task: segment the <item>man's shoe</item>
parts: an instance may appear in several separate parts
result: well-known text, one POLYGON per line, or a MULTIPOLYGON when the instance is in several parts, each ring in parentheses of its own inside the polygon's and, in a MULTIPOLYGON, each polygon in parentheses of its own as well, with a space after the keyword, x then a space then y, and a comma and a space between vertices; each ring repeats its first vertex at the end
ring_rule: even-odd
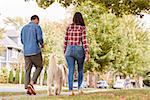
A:
POLYGON ((33 85, 29 84, 27 88, 28 88, 29 92, 34 95, 36 95, 36 93, 34 89, 33 85))
POLYGON ((32 95, 30 91, 28 89, 26 94, 28 95, 32 95))

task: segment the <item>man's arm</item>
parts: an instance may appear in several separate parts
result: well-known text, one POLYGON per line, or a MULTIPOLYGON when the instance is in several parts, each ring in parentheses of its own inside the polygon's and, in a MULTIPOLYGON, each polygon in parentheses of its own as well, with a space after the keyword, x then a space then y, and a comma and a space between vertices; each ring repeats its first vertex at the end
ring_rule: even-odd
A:
POLYGON ((42 30, 40 26, 37 26, 36 30, 37 34, 37 39, 43 49, 44 46, 44 42, 43 39, 42 30))
POLYGON ((22 27, 21 34, 21 42, 23 45, 23 29, 22 27))

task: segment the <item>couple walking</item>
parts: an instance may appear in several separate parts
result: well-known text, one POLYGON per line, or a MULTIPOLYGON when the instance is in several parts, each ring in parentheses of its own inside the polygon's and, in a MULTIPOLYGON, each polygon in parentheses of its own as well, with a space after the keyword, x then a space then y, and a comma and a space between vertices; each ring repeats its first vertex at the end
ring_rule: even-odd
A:
MULTIPOLYGON (((86 30, 84 22, 84 20, 81 13, 80 12, 76 12, 73 18, 73 23, 69 25, 66 31, 64 42, 64 52, 68 67, 69 71, 68 78, 69 89, 71 94, 69 95, 74 95, 73 88, 73 78, 75 66, 75 62, 77 61, 78 67, 78 89, 81 90, 81 87, 80 89, 83 79, 83 69, 85 58, 88 62, 89 58, 89 53, 86 35, 86 30)), ((41 71, 43 68, 43 62, 42 57, 41 48, 44 48, 44 45, 42 31, 41 27, 37 24, 39 24, 39 18, 37 15, 33 15, 31 18, 31 22, 23 27, 21 31, 21 41, 23 45, 24 54, 25 62, 25 89, 27 89, 27 94, 32 95, 37 95, 33 86, 36 82, 39 75, 40 75, 41 71), (31 70, 33 66, 33 64, 36 68, 36 69, 33 75, 32 79, 30 78, 31 70)))

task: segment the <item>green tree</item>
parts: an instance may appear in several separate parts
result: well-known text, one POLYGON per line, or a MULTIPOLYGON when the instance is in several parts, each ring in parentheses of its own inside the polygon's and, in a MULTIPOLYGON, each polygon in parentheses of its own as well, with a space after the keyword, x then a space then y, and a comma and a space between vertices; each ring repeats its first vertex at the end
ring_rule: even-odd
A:
POLYGON ((87 26, 87 30, 90 47, 90 51, 91 59, 89 63, 87 65, 85 69, 89 69, 92 70, 93 68, 99 71, 104 73, 111 70, 115 72, 120 72, 126 74, 142 74, 145 69, 143 68, 148 68, 149 62, 149 58, 150 56, 148 54, 150 50, 149 45, 150 40, 149 39, 149 34, 146 32, 141 31, 137 26, 136 22, 135 21, 135 16, 129 15, 125 15, 120 18, 116 17, 115 14, 109 13, 107 13, 107 12, 103 6, 91 2, 87 2, 85 3, 79 7, 78 7, 76 11, 81 11, 84 16, 85 21, 87 26))
MULTIPOLYGON (((141 12, 143 10, 149 10, 150 8, 150 0, 36 0, 36 1, 39 6, 40 7, 45 9, 54 2, 58 2, 67 7, 68 6, 71 4, 77 5, 78 6, 84 4, 82 3, 90 2, 94 3, 98 5, 103 5, 106 9, 107 7, 107 11, 113 13, 118 16, 122 16, 124 14, 135 14, 141 12)), ((27 1, 31 1, 29 0, 24 0, 27 1)))
MULTIPOLYGON (((70 5, 70 4, 74 2, 75 4, 75 0, 36 0, 37 3, 39 7, 46 9, 48 7, 53 3, 56 2, 62 3, 61 4, 66 7, 70 5)), ((24 0, 27 1, 31 1, 29 0, 24 0)))
POLYGON ((59 64, 60 63, 64 63, 64 57, 63 48, 64 34, 66 30, 66 25, 68 25, 64 23, 66 22, 61 23, 53 22, 49 22, 47 23, 42 23, 42 26, 44 34, 44 40, 45 44, 44 44, 45 46, 43 50, 44 62, 45 66, 48 66, 49 60, 49 56, 50 58, 51 53, 55 53, 57 55, 58 59, 57 58, 59 64))

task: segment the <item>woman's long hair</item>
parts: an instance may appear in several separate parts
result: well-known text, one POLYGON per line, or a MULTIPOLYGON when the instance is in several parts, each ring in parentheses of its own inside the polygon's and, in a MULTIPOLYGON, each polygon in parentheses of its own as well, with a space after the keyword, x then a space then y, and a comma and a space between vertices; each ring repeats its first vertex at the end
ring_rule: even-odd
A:
POLYGON ((73 18, 73 23, 77 25, 85 26, 84 20, 81 13, 80 12, 76 12, 73 18))

